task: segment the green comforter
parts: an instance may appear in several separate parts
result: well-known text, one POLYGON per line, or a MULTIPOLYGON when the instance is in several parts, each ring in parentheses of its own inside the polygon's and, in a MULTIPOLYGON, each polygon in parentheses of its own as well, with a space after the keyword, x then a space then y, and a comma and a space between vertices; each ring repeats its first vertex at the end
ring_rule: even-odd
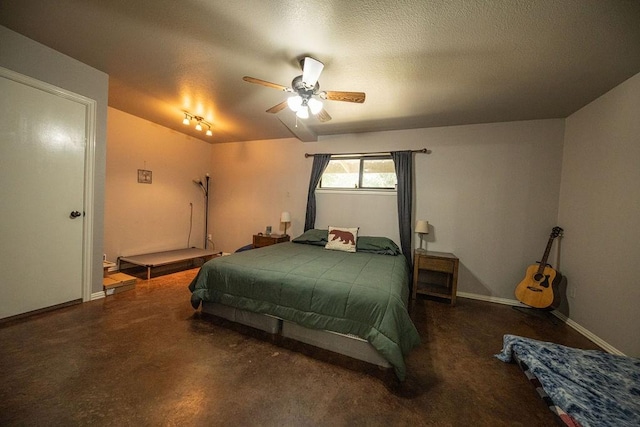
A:
POLYGON ((351 253, 327 250, 322 247, 292 243, 282 243, 262 248, 246 251, 227 256, 215 258, 205 263, 189 287, 192 293, 191 304, 197 309, 202 301, 211 301, 258 313, 268 314, 297 323, 305 327, 355 335, 367 340, 393 366, 398 377, 403 380, 406 373, 404 355, 420 343, 420 338, 409 316, 406 308, 409 295, 407 263, 403 255, 394 256, 365 253, 351 253))

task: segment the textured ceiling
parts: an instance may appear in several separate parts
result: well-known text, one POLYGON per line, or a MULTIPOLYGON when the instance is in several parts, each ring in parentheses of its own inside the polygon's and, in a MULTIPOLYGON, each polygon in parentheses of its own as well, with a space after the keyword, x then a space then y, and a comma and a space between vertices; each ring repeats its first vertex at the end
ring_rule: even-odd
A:
POLYGON ((109 106, 213 143, 291 137, 291 132, 285 125, 293 114, 287 108, 275 116, 264 111, 285 99, 288 94, 241 80, 246 75, 288 86, 299 73, 298 58, 309 54, 326 64, 319 81, 323 90, 367 92, 365 104, 325 101, 325 107, 333 119, 325 124, 311 118, 304 122, 312 135, 317 135, 493 122, 565 117, 640 71, 640 0, 505 0, 501 1, 355 0, 256 1, 168 0, 1 0, 0 24, 110 75, 109 106), (183 109, 202 116, 213 124, 214 138, 209 138, 181 124, 183 109))

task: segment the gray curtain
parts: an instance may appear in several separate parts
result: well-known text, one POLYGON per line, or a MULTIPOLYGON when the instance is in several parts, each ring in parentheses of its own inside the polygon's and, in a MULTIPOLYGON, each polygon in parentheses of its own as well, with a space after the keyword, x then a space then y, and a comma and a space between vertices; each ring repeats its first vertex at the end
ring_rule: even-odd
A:
POLYGON ((413 166, 413 158, 412 151, 399 151, 391 153, 394 164, 397 177, 397 194, 398 214, 401 249, 407 260, 411 276, 412 270, 412 258, 411 241, 412 219, 412 203, 413 199, 412 188, 413 166))
POLYGON ((314 228, 316 216, 316 207, 315 190, 319 183, 323 173, 329 162, 332 154, 315 154, 314 157, 310 180, 305 221, 304 231, 314 228))

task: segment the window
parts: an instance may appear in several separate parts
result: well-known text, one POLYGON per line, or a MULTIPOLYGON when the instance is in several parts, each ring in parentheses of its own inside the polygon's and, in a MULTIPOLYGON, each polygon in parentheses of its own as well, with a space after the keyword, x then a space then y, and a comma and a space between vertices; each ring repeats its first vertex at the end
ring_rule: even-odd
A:
POLYGON ((394 163, 390 156, 377 156, 375 157, 342 157, 332 158, 324 172, 320 182, 319 188, 326 189, 376 189, 393 190, 396 188, 397 180, 394 163))

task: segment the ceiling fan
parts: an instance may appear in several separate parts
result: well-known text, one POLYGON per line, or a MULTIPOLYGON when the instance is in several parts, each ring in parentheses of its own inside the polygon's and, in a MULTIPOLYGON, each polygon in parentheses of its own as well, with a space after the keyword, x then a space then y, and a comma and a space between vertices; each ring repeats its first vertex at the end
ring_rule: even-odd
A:
POLYGON ((303 73, 292 80, 291 87, 288 87, 244 75, 243 80, 252 83, 258 84, 287 92, 296 93, 284 101, 266 110, 269 113, 278 113, 287 106, 296 113, 297 118, 305 119, 309 117, 309 113, 314 114, 322 123, 331 120, 331 116, 326 111, 323 106, 322 100, 328 100, 361 103, 365 101, 365 93, 361 92, 327 91, 320 91, 318 79, 324 67, 323 63, 311 57, 304 57, 300 62, 303 73))

